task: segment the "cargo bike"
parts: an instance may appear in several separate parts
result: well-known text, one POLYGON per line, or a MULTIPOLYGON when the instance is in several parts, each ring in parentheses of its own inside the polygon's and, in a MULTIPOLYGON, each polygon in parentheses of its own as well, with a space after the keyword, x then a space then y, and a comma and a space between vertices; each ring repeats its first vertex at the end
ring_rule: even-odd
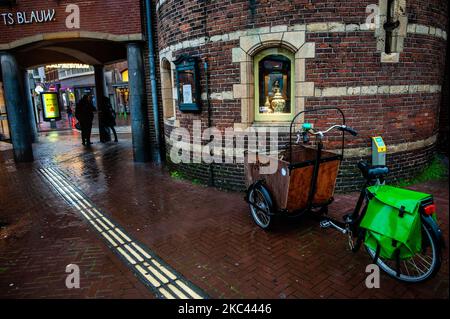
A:
POLYGON ((332 107, 303 111, 295 115, 290 125, 288 146, 276 155, 266 155, 248 151, 245 153, 244 168, 247 189, 245 199, 249 205, 252 218, 258 226, 266 230, 272 227, 274 218, 309 215, 319 220, 321 228, 333 228, 347 236, 350 250, 357 252, 363 244, 373 261, 390 276, 405 282, 421 282, 430 278, 438 272, 441 264, 441 250, 444 245, 442 233, 438 225, 432 195, 386 185, 385 177, 389 172, 388 166, 371 166, 364 162, 357 163, 365 181, 353 211, 345 215, 341 221, 328 217, 328 207, 333 201, 334 192, 340 164, 344 157, 345 141, 345 132, 355 136, 357 132, 345 124, 345 116, 341 109, 332 107), (322 131, 317 129, 310 123, 297 123, 306 113, 321 112, 328 112, 333 110, 338 113, 342 119, 341 123, 333 125, 322 131), (324 150, 324 137, 334 130, 340 131, 340 152, 324 150), (276 167, 276 172, 264 173, 266 167, 276 167), (313 146, 310 140, 311 136, 316 137, 313 146), (295 135, 296 141, 292 142, 295 135))

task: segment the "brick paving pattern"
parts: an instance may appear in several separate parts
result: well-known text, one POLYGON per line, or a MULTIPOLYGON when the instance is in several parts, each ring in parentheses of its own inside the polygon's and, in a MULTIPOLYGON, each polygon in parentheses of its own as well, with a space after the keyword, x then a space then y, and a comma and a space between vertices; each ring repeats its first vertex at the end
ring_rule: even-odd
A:
POLYGON ((3 151, 0 155, 0 213, 0 222, 10 222, 10 226, 0 232, 0 298, 153 298, 153 296, 108 249, 81 219, 48 184, 44 182, 31 165, 15 165, 9 156, 3 151), (67 289, 65 285, 66 274, 65 269, 69 263, 77 264, 81 269, 80 289, 67 289))
MULTIPOLYGON (((448 298, 448 253, 445 248, 442 268, 436 277, 424 283, 409 285, 395 281, 383 274, 380 289, 366 289, 364 268, 372 261, 363 250, 355 254, 348 250, 345 237, 331 229, 321 230, 317 222, 307 218, 280 221, 272 232, 264 232, 257 227, 252 220, 242 194, 222 191, 172 179, 166 169, 147 164, 132 163, 130 136, 122 135, 119 143, 94 144, 91 150, 82 149, 77 132, 61 133, 44 134, 39 144, 35 145, 35 164, 13 164, 10 151, 0 152, 0 220, 9 221, 10 238, 0 240, 0 297, 16 298, 31 297, 139 297, 154 297, 109 250, 77 215, 35 172, 36 168, 57 164, 87 195, 92 201, 138 240, 145 244, 175 269, 214 298, 448 298), (81 289, 68 290, 65 286, 65 264, 78 263, 82 272, 81 289)), ((434 194, 438 210, 438 217, 447 241, 448 235, 448 181, 417 184, 416 189, 434 194)), ((342 216, 354 207, 357 194, 338 195, 330 208, 330 216, 342 216)))

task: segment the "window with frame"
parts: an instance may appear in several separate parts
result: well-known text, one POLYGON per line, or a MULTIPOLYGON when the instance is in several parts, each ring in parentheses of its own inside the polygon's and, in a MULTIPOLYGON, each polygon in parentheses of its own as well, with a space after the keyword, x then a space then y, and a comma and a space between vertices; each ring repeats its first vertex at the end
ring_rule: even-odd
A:
POLYGON ((272 48, 263 51, 256 55, 254 59, 255 95, 255 121, 288 121, 292 119, 295 110, 294 71, 294 55, 290 51, 280 48, 272 48))
POLYGON ((173 92, 172 73, 170 62, 164 59, 161 62, 161 91, 162 95, 163 111, 164 119, 174 119, 175 115, 173 96, 173 92))
POLYGON ((4 83, 0 82, 0 141, 3 140, 9 140, 10 136, 8 120, 6 107, 3 90, 3 84, 4 83))

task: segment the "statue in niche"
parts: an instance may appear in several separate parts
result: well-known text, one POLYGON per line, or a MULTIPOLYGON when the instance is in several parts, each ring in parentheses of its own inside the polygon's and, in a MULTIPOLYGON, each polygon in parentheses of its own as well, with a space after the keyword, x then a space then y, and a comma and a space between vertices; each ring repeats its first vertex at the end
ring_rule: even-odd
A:
POLYGON ((286 102, 282 95, 280 91, 280 84, 279 80, 275 80, 273 83, 272 87, 273 97, 271 103, 271 109, 272 109, 274 113, 282 113, 284 110, 286 102))

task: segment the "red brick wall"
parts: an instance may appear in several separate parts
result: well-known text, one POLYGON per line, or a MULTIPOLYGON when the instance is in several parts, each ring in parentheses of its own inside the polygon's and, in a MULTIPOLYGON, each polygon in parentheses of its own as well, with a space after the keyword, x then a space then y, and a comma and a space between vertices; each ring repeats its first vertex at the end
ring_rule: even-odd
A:
MULTIPOLYGON (((425 148, 388 155, 387 161, 391 164, 389 166, 390 172, 387 179, 390 183, 410 178, 420 172, 432 159, 435 153, 435 147, 431 146, 425 148)), ((244 168, 242 164, 213 164, 213 173, 215 186, 220 188, 245 191, 245 181, 244 168)), ((361 173, 355 164, 359 161, 365 161, 370 163, 370 157, 358 157, 356 158, 348 158, 341 162, 339 173, 337 178, 336 187, 336 192, 348 192, 358 190, 362 187, 363 181, 361 173)), ((209 181, 210 169, 208 165, 198 164, 177 164, 169 163, 171 168, 180 172, 184 177, 198 180, 207 185, 209 181)))
MULTIPOLYGON (((385 95, 341 97, 337 98, 308 98, 305 107, 307 109, 322 107, 338 107, 343 111, 346 116, 347 123, 358 131, 358 137, 348 139, 347 146, 352 147, 368 146, 370 142, 370 137, 375 136, 382 135, 385 141, 389 145, 410 142, 426 139, 437 133, 439 126, 438 114, 440 99, 440 94, 421 93, 423 94, 416 94, 390 95, 388 99, 385 95)), ((338 119, 335 117, 330 117, 330 112, 326 115, 321 117, 316 114, 309 116, 309 120, 314 121, 316 127, 329 127, 338 119)))
POLYGON ((0 44, 8 43, 15 40, 33 35, 53 32, 76 31, 87 31, 109 33, 118 35, 123 34, 130 34, 141 33, 141 20, 140 1, 133 0, 97 1, 85 1, 29 0, 19 0, 16 5, 11 8, 5 6, 0 8, 0 14, 5 13, 11 12, 15 14, 19 11, 24 11, 28 13, 33 10, 52 9, 56 9, 55 21, 43 23, 39 23, 15 25, 10 26, 4 24, 2 16, 0 15, 0 44), (80 8, 80 29, 67 29, 65 23, 66 18, 68 14, 65 11, 67 4, 77 4, 80 8))
POLYGON ((446 43, 442 38, 412 34, 408 34, 404 44, 404 48, 399 63, 381 63, 380 54, 376 49, 374 32, 322 33, 307 34, 307 41, 316 42, 316 58, 306 60, 307 81, 315 82, 316 86, 351 86, 384 84, 388 85, 421 84, 441 84, 444 73, 446 43))
MULTIPOLYGON (((314 82, 317 88, 348 86, 391 85, 442 85, 444 76, 446 43, 442 38, 408 33, 399 63, 389 64, 380 62, 380 54, 376 49, 376 39, 373 31, 308 33, 305 41, 316 42, 316 57, 306 61, 306 81, 314 82)), ((280 25, 288 25, 324 22, 339 22, 347 24, 364 24, 367 15, 365 6, 379 2, 374 0, 324 1, 299 0, 295 1, 217 1, 207 2, 206 17, 204 13, 204 1, 184 0, 180 1, 168 0, 158 9, 158 45, 160 50, 186 40, 223 34, 246 29, 280 25)), ((347 139, 351 147, 369 146, 369 136, 381 134, 389 145, 427 139, 439 131, 439 112, 441 101, 441 93, 419 93, 415 94, 358 96, 348 97, 322 98, 306 97, 305 109, 323 106, 340 106, 347 116, 348 124, 360 131, 358 139, 347 139)), ((185 53, 200 57, 201 61, 209 61, 209 82, 210 92, 232 91, 233 85, 240 83, 239 63, 232 63, 231 49, 240 46, 237 41, 211 42, 195 48, 181 49, 173 53, 175 57, 185 53)), ((427 1, 407 0, 407 12, 409 23, 421 24, 447 30, 448 18, 448 2, 440 0, 427 1)), ((430 148, 392 155, 390 161, 395 168, 393 178, 412 174, 428 162, 435 148, 430 148), (403 155, 413 160, 415 152, 420 158, 413 167, 407 168, 408 159, 403 165, 400 159, 403 155)), ((221 101, 211 100, 213 126, 228 127, 240 121, 241 104, 239 99, 221 101)), ((176 113, 182 127, 191 128, 193 119, 201 119, 204 127, 207 122, 206 104, 201 114, 176 113)), ((219 166, 224 178, 238 183, 242 176, 233 169, 219 166)), ((340 183, 351 185, 352 173, 346 173, 351 165, 343 166, 340 183)), ((319 127, 332 122, 332 117, 308 117, 316 120, 319 127)), ((203 63, 200 68, 203 92, 205 85, 203 63)), ((200 174, 202 168, 191 170, 190 175, 200 174)), ((358 159, 348 159, 353 164, 358 159)))
MULTIPOLYGON (((376 49, 376 42, 373 31, 365 32, 307 33, 307 41, 316 42, 316 58, 307 60, 306 69, 306 80, 314 82, 317 88, 342 86, 423 84, 442 84, 444 72, 446 43, 442 38, 409 34, 405 41, 405 48, 400 63, 390 64, 380 62, 380 54, 376 49)), ((384 135, 389 144, 413 141, 429 137, 437 132, 438 123, 437 116, 440 103, 440 94, 382 95, 364 97, 344 97, 332 99, 307 98, 306 107, 321 106, 342 106, 349 116, 350 123, 364 133, 354 146, 362 146, 367 144, 366 136, 375 133, 384 135), (393 122, 393 116, 402 123, 387 126, 384 124, 393 122)), ((313 5, 303 1, 257 2, 254 20, 258 22, 249 25, 252 15, 248 6, 250 1, 233 2, 225 1, 208 6, 207 23, 207 37, 247 28, 281 24, 290 24, 327 21, 340 21, 346 23, 364 23, 366 15, 365 7, 374 1, 335 2, 329 1, 319 1, 313 5), (270 18, 266 15, 272 11, 270 18)), ((205 36, 202 1, 168 1, 159 8, 158 40, 160 49, 184 40, 205 36)), ((211 43, 195 48, 179 50, 176 55, 183 53, 199 56, 203 61, 209 61, 210 77, 210 92, 231 91, 233 84, 240 83, 239 64, 231 62, 231 49, 238 46, 238 41, 228 41, 211 43)), ((446 29, 446 4, 439 0, 423 6, 419 1, 408 0, 407 4, 410 23, 422 23, 446 29)), ((227 127, 240 120, 240 100, 230 100, 228 101, 212 101, 214 126, 227 127)), ((201 119, 206 124, 207 111, 199 115, 195 115, 176 112, 182 126, 190 128, 193 119, 201 119)), ((201 74, 203 89, 205 76, 201 74)))
MULTIPOLYGON (((450 42, 447 42, 447 48, 445 74, 445 78, 443 88, 442 96, 442 100, 439 117, 439 139, 438 143, 439 151, 444 154, 449 155, 449 125, 450 127, 449 119, 450 97, 450 42)), ((448 26, 448 32, 450 32, 450 23, 448 26)), ((450 15, 449 18, 450 21, 450 15)))
MULTIPOLYGON (((276 1, 262 0, 258 1, 240 0, 228 0, 226 1, 208 1, 207 16, 207 29, 209 36, 250 28, 288 24, 299 24, 321 22, 363 23, 367 14, 365 11, 368 4, 377 4, 378 0, 342 1, 319 0, 315 1, 305 0, 286 0, 276 1), (252 10, 252 2, 256 3, 252 10)), ((160 18, 160 45, 164 46, 188 39, 202 36, 204 27, 203 22, 203 0, 167 0, 160 8, 158 14, 160 18)), ((441 0, 433 0, 424 2, 419 0, 407 0, 408 18, 410 22, 438 27, 445 30, 447 23, 447 1, 441 0)))

